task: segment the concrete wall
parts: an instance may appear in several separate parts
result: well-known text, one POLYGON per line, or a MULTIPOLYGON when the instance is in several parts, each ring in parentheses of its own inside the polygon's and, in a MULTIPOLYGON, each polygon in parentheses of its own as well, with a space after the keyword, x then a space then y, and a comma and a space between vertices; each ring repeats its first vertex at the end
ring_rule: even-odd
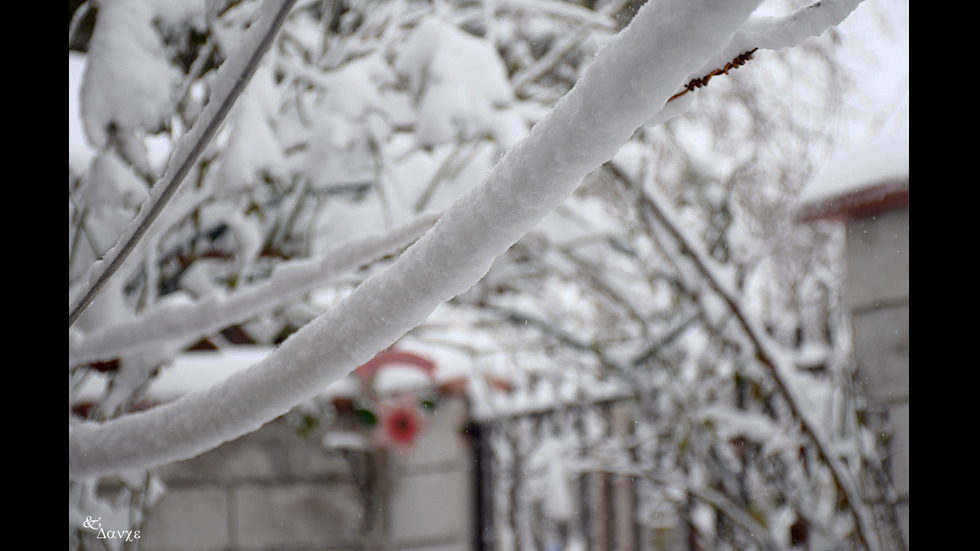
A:
POLYGON ((142 543, 148 551, 262 551, 267 550, 296 551, 340 549, 428 549, 454 551, 470 548, 472 461, 469 443, 462 431, 467 409, 462 399, 454 398, 443 403, 411 452, 363 453, 326 450, 320 443, 324 430, 302 437, 290 429, 282 419, 192 460, 166 466, 158 471, 168 490, 142 531, 142 543))
POLYGON ((351 548, 358 540, 363 512, 356 504, 360 502, 359 489, 351 478, 348 462, 338 454, 326 454, 315 438, 305 439, 296 434, 280 419, 251 434, 190 460, 169 465, 158 471, 167 488, 166 495, 154 511, 142 534, 143 543, 149 551, 171 551, 196 549, 200 551, 335 548, 351 548))
POLYGON ((888 427, 887 443, 890 453, 887 463, 899 500, 899 513, 906 544, 909 540, 909 211, 907 207, 850 221, 847 235, 848 299, 851 305, 855 352, 861 378, 871 411, 880 412, 888 427))

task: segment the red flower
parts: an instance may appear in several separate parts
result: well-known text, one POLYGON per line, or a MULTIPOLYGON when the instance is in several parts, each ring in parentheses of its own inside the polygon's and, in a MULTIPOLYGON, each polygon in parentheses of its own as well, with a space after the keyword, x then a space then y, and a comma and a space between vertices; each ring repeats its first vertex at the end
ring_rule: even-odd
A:
POLYGON ((412 447, 417 437, 424 428, 425 421, 419 409, 415 400, 407 399, 395 404, 382 406, 380 422, 375 431, 375 439, 381 446, 394 448, 405 452, 412 447))

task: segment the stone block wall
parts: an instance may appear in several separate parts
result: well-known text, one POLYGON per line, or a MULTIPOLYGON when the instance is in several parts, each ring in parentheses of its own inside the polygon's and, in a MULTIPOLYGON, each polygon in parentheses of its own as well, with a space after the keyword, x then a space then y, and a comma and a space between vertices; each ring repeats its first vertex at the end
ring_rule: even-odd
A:
POLYGON ((402 453, 396 451, 368 453, 325 449, 321 444, 324 430, 300 437, 281 418, 252 433, 193 459, 169 465, 158 470, 167 491, 142 530, 142 545, 149 551, 295 551, 345 549, 390 549, 399 550, 430 549, 452 551, 470 549, 472 517, 472 452, 463 431, 467 416, 465 402, 460 398, 446 401, 437 409, 430 424, 411 451, 402 453))
POLYGON ((317 439, 298 436, 280 418, 257 431, 193 459, 165 466, 158 471, 166 487, 166 494, 153 512, 142 534, 145 548, 151 551, 175 551, 195 549, 202 551, 290 549, 349 549, 357 542, 363 511, 353 504, 359 503, 358 489, 350 476, 350 469, 343 457, 324 453, 317 439))

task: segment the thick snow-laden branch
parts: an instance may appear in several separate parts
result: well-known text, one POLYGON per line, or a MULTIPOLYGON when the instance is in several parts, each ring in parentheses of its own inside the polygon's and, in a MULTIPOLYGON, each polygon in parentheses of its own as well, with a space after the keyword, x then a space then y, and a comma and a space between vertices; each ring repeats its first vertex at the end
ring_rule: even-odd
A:
POLYGON ((256 312, 310 291, 340 274, 387 254, 393 254, 415 240, 435 223, 436 215, 423 215, 398 228, 382 234, 360 236, 346 241, 312 258, 293 261, 276 267, 269 279, 231 294, 211 296, 191 304, 173 304, 156 307, 144 316, 124 323, 101 328, 88 334, 69 333, 69 365, 74 366, 117 358, 147 346, 157 347, 170 342, 177 348, 190 344, 204 335, 212 334, 230 325, 243 321, 256 312))
POLYGON ((218 130, 234 103, 250 81, 262 58, 280 29, 296 0, 265 0, 260 20, 246 33, 242 45, 219 69, 215 87, 210 100, 191 129, 181 137, 170 159, 166 173, 153 187, 150 196, 115 245, 90 267, 88 280, 69 301, 69 328, 92 302, 107 282, 124 263, 168 201, 176 192, 185 177, 218 130))
POLYGON ((286 340, 273 355, 210 390, 189 394, 175 402, 101 424, 84 423, 69 427, 69 478, 85 478, 132 468, 144 468, 197 455, 235 437, 251 432, 318 393, 420 324, 441 303, 467 290, 484 276, 493 261, 573 191, 586 174, 611 158, 642 122, 660 109, 685 76, 730 42, 735 31, 747 19, 759 0, 666 0, 645 4, 628 27, 604 46, 578 83, 529 134, 506 154, 482 182, 458 199, 436 225, 386 270, 367 280, 345 299, 286 340))
POLYGON ((319 392, 420 324, 441 303, 469 289, 489 270, 490 264, 571 193, 586 174, 611 158, 639 126, 660 110, 684 79, 725 48, 756 6, 759 0, 662 0, 645 4, 628 28, 605 44, 581 79, 548 116, 535 125, 529 135, 506 154, 482 182, 458 199, 436 225, 386 270, 367 280, 344 300, 293 335, 272 356, 209 390, 190 394, 170 404, 101 424, 83 423, 69 427, 69 478, 79 479, 188 458, 254 430, 319 392))

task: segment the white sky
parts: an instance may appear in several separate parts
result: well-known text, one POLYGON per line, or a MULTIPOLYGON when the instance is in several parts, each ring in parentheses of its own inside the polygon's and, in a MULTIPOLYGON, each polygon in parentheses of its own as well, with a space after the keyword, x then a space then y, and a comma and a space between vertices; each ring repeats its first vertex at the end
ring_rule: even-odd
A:
POLYGON ((871 116, 879 123, 869 134, 855 128, 850 141, 856 146, 874 141, 877 137, 907 135, 909 131, 909 0, 866 0, 840 27, 844 41, 841 59, 856 66, 856 97, 848 97, 848 103, 855 109, 864 109, 864 115, 871 116))

